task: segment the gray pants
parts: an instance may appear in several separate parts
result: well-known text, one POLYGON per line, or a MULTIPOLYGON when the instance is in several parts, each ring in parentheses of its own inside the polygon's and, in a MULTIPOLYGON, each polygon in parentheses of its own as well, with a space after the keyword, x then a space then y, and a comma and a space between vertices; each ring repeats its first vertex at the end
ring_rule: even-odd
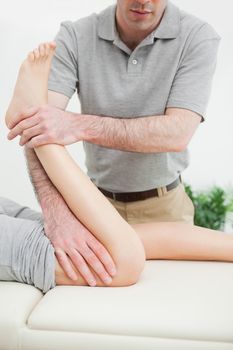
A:
POLYGON ((36 287, 45 293, 55 286, 55 260, 54 249, 50 241, 44 233, 43 222, 41 214, 20 205, 8 199, 0 197, 0 281, 15 281, 29 284, 36 287))

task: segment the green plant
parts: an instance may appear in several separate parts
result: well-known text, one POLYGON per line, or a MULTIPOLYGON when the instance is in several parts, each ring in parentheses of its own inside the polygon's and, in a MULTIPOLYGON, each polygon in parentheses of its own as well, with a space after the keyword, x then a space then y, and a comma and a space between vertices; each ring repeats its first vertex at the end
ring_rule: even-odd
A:
POLYGON ((195 209, 194 224, 200 226, 210 228, 216 230, 220 230, 225 220, 225 216, 227 211, 233 211, 233 192, 230 193, 217 186, 215 186, 209 190, 198 192, 194 191, 191 186, 186 184, 185 187, 186 192, 189 196, 193 202, 195 209))
POLYGON ((226 192, 226 197, 227 211, 233 212, 233 189, 231 188, 232 189, 228 189, 226 192))

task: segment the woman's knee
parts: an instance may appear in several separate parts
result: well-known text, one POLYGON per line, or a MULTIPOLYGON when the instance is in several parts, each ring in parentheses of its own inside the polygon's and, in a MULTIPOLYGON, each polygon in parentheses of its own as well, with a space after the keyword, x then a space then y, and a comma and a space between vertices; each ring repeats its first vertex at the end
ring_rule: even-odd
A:
MULTIPOLYGON (((89 265, 91 271, 95 277, 97 283, 97 287, 113 287, 128 286, 137 283, 140 277, 141 273, 144 268, 145 262, 145 255, 144 248, 140 240, 136 239, 130 241, 124 242, 124 246, 118 244, 114 245, 114 249, 112 249, 112 257, 115 263, 117 272, 115 276, 112 279, 112 284, 106 285, 94 271, 89 265)), ((87 286, 88 284, 80 273, 75 267, 71 260, 70 262, 72 266, 78 277, 78 280, 76 281, 71 280, 66 274, 56 258, 55 259, 56 263, 55 270, 55 277, 56 285, 64 285, 83 286, 87 286)))
POLYGON ((145 253, 144 248, 140 240, 137 239, 132 242, 128 244, 128 246, 121 247, 122 249, 116 255, 116 259, 117 273, 113 280, 112 286, 128 286, 137 283, 144 268, 145 264, 145 253))

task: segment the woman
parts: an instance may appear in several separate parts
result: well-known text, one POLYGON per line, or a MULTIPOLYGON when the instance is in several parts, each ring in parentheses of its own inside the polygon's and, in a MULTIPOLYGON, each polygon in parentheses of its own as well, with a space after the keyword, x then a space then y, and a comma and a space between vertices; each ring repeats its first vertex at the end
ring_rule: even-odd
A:
MULTIPOLYGON (((133 284, 137 282, 144 267, 145 259, 173 259, 233 261, 233 237, 226 236, 219 232, 183 223, 148 223, 129 225, 71 158, 63 146, 55 145, 45 145, 34 149, 49 178, 59 191, 74 214, 108 250, 115 263, 117 272, 109 286, 124 286, 133 284)), ((56 259, 52 245, 44 234, 41 218, 35 213, 8 200, 2 199, 0 211, 0 222, 2 229, 0 235, 0 280, 15 280, 35 285, 45 292, 56 285, 87 285, 81 275, 76 283, 67 277, 56 259)), ((6 115, 6 123, 9 128, 15 123, 14 117, 17 111, 28 105, 42 105, 47 103, 47 85, 50 66, 55 47, 55 43, 47 43, 30 53, 21 66, 13 97, 6 115)), ((105 285, 96 275, 97 286, 105 285)))

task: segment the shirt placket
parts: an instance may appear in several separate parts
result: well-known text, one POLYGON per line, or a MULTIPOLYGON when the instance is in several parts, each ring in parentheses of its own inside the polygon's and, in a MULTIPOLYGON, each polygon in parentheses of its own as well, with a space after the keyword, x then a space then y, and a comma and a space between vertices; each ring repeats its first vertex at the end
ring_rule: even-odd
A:
POLYGON ((137 49, 136 53, 135 50, 130 56, 128 60, 127 71, 129 75, 136 75, 141 74, 142 70, 142 59, 139 55, 139 51, 137 49))
POLYGON ((136 75, 140 75, 142 72, 143 59, 142 54, 142 49, 143 47, 148 45, 152 45, 154 41, 152 34, 149 36, 141 42, 137 48, 132 51, 123 43, 118 34, 114 41, 114 45, 115 45, 123 51, 128 54, 127 71, 128 75, 132 75, 132 76, 136 75))

